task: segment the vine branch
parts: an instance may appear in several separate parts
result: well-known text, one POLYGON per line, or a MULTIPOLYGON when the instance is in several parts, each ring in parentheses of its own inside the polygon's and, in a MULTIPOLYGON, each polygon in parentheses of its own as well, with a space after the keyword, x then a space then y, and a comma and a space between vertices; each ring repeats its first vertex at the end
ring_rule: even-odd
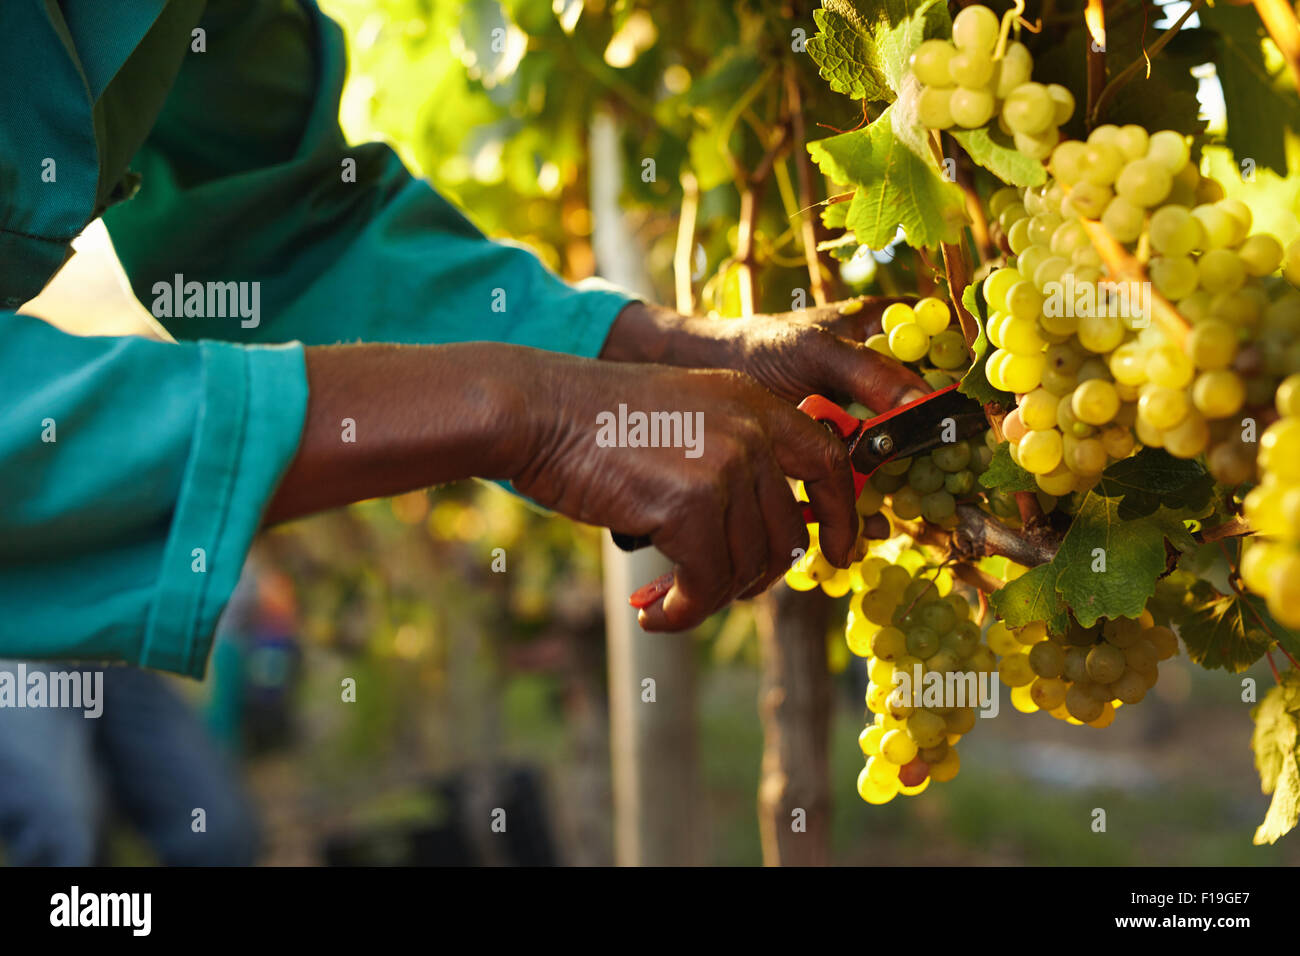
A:
MULTIPOLYGON (((1089 110, 1089 127, 1094 126, 1103 113, 1105 108, 1123 86, 1133 79, 1144 67, 1149 71, 1151 61, 1179 31, 1190 16, 1204 4, 1204 0, 1192 0, 1188 8, 1144 53, 1143 57, 1136 60, 1109 81, 1089 110)), ((1272 0, 1257 0, 1257 2, 1272 2, 1272 0)), ((1294 16, 1291 22, 1294 28, 1294 16)))
POLYGON ((956 507, 957 526, 949 530, 924 521, 914 522, 898 521, 898 528, 920 542, 946 548, 960 560, 969 562, 982 557, 1001 556, 1027 567, 1033 567, 1050 562, 1055 557, 1061 539, 1044 528, 1018 530, 1006 527, 1001 521, 972 505, 963 504, 956 507))

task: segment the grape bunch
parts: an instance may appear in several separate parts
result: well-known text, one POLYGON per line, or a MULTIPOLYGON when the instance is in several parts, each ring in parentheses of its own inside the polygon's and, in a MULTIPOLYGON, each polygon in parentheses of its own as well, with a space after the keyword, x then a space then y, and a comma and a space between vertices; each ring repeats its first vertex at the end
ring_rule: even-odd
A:
POLYGON ((952 528, 956 521, 956 507, 959 500, 971 497, 980 491, 976 478, 987 469, 992 457, 992 450, 983 438, 974 438, 941 445, 928 454, 886 462, 869 478, 859 498, 859 513, 865 516, 876 513, 886 504, 894 517, 911 522, 920 518, 942 527, 952 528))
POLYGON ((972 620, 970 603, 954 591, 948 571, 928 572, 918 551, 905 553, 916 566, 913 571, 878 557, 867 559, 862 589, 851 599, 845 634, 850 650, 868 661, 867 708, 876 716, 860 735, 859 745, 867 761, 858 778, 858 792, 867 803, 884 804, 899 794, 916 796, 934 780, 942 783, 956 776, 961 766, 955 744, 973 728, 981 701, 979 675, 992 675, 997 663, 993 654, 982 641, 980 626, 972 620), (936 674, 953 690, 918 696, 929 674, 936 674))
POLYGON ((995 192, 989 205, 1015 259, 1014 266, 991 273, 982 286, 991 312, 986 331, 994 347, 984 373, 993 386, 1018 394, 1018 406, 1002 424, 1014 459, 1051 495, 1090 488, 1107 464, 1130 454, 1138 443, 1187 459, 1206 453, 1210 472, 1223 484, 1238 484, 1253 475, 1255 444, 1241 422, 1242 410, 1268 405, 1278 378, 1300 370, 1300 294, 1268 279, 1290 255, 1273 236, 1250 233, 1251 213, 1240 200, 1224 199, 1220 184, 1199 174, 1183 135, 1167 130, 1149 135, 1139 126, 1100 126, 1084 142, 1064 141, 1052 153, 1050 167, 1056 177, 1037 189, 995 192), (1191 325, 1182 343, 1150 319, 1148 304, 1135 284, 1113 282, 1082 221, 1097 219, 1108 234, 1146 264, 1152 285, 1191 325))
POLYGON ((968 129, 983 127, 996 118, 1001 131, 1012 138, 1018 151, 1035 159, 1047 159, 1059 138, 1058 128, 1070 119, 1075 106, 1071 91, 1057 84, 1045 85, 1031 81, 1033 59, 1025 46, 1015 41, 1006 43, 1000 57, 996 56, 1000 33, 998 15, 985 6, 968 6, 953 21, 953 42, 935 38, 921 43, 910 58, 911 71, 922 86, 917 105, 918 118, 924 127, 941 130, 957 127, 968 129))
POLYGON ((1300 374, 1293 374, 1283 381, 1276 391, 1275 402, 1279 417, 1260 437, 1258 462, 1260 482, 1244 498, 1244 513, 1256 535, 1244 549, 1239 571, 1247 587, 1266 598, 1270 614, 1286 627, 1300 629, 1300 374))
POLYGON ((947 303, 935 297, 926 297, 915 303, 897 302, 887 307, 881 317, 881 332, 869 337, 866 344, 877 351, 905 363, 917 365, 930 386, 935 389, 954 383, 969 364, 970 356, 964 337, 959 330, 951 327, 951 312, 947 303))
POLYGON ((1059 719, 1101 728, 1110 725, 1119 706, 1139 703, 1158 680, 1158 663, 1177 654, 1177 638, 1169 628, 1155 625, 1150 612, 1146 611, 1138 619, 1116 618, 1084 629, 1074 621, 1063 635, 1050 635, 1042 624, 1033 624, 1014 630, 997 621, 989 627, 987 645, 1000 656, 998 671, 1001 681, 1011 687, 1012 704, 1022 711, 1044 710, 1059 719))

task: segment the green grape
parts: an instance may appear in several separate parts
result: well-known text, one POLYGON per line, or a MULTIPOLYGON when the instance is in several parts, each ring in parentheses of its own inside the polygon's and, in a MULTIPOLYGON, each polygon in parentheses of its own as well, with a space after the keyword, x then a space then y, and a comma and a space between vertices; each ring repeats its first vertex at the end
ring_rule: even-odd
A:
MULTIPOLYGON (((906 654, 906 636, 901 630, 891 625, 887 624, 870 637, 870 649, 873 656, 879 659, 892 662, 906 654)), ((879 617, 884 607, 884 597, 872 599, 878 603, 872 606, 879 617)), ((883 611, 887 618, 892 613, 893 605, 892 600, 887 610, 883 611)), ((866 595, 874 592, 868 590, 864 595, 863 605, 865 614, 866 595)), ((874 622, 874 617, 867 617, 874 622)))
POLYGON ((1216 202, 1215 207, 1226 213, 1234 221, 1234 235, 1229 244, 1233 246, 1239 245, 1248 236, 1252 222, 1252 215, 1248 206, 1239 199, 1227 198, 1216 202))
POLYGON ((1017 283, 1009 289, 1005 296, 1006 308, 1013 318, 1023 321, 1036 321, 1043 308, 1043 297, 1030 280, 1025 280, 1017 283))
POLYGON ((1026 427, 1031 430, 1038 430, 1052 427, 1056 424, 1057 409, 1060 399, 1045 388, 1040 387, 1025 395, 1019 403, 1020 416, 1026 427))
POLYGON ((1157 161, 1150 159, 1132 161, 1121 171, 1117 179, 1115 189, 1116 193, 1138 206, 1147 207, 1157 206, 1168 195, 1172 185, 1172 172, 1166 167, 1157 161))
POLYGON ((1034 703, 1042 710, 1051 711, 1055 710, 1063 704, 1070 685, 1065 681, 1058 678, 1040 677, 1034 681, 1030 688, 1030 696, 1034 703))
POLYGON ((1114 350, 1123 340, 1125 329, 1119 318, 1111 315, 1100 314, 1083 316, 1079 320, 1077 335, 1079 344, 1089 351, 1099 354, 1106 354, 1114 350))
POLYGON ((1148 266, 1148 274, 1156 290, 1168 300, 1179 300, 1195 291, 1200 280, 1197 264, 1186 256, 1160 256, 1152 259, 1148 266))
POLYGON ((1078 220, 1062 223, 1053 235, 1050 245, 1053 253, 1062 256, 1072 256, 1077 250, 1090 246, 1090 241, 1083 227, 1078 220))
POLYGON ((1018 355, 1010 353, 1002 353, 1008 356, 1004 361, 1001 374, 1008 390, 1018 393, 1024 393, 1032 390, 1040 384, 1044 363, 1043 355, 1018 355))
POLYGON ((888 335, 889 347, 894 356, 904 362, 914 362, 927 354, 929 350, 929 337, 916 323, 907 323, 895 327, 888 335))
POLYGON ((1113 124, 1103 124, 1094 128, 1089 134, 1086 140, 1087 145, 1106 143, 1113 145, 1117 144, 1120 130, 1119 127, 1113 124))
POLYGON ((919 747, 933 747, 944 741, 947 733, 946 724, 942 716, 927 710, 918 710, 906 719, 907 732, 919 747))
POLYGON ((1017 269, 1009 268, 1003 268, 992 272, 983 282, 982 290, 991 311, 1005 311, 1006 305, 1006 296, 1012 286, 1023 279, 1022 275, 1017 269))
POLYGON ((1050 166, 1053 176, 1060 182, 1072 187, 1084 177, 1084 157, 1087 151, 1087 145, 1074 140, 1065 140, 1058 144, 1051 155, 1050 166))
POLYGON ((949 473, 945 476, 944 489, 950 494, 956 496, 963 496, 971 494, 975 488, 975 475, 970 469, 949 473))
POLYGON ((867 347, 881 354, 888 356, 892 358, 892 353, 889 348, 887 335, 878 333, 868 337, 864 343, 867 347))
POLYGON ((1046 429, 1027 433, 1018 443, 1018 451, 1021 467, 1034 474, 1045 474, 1055 468, 1060 463, 1063 449, 1061 434, 1053 429, 1046 429))
POLYGON ((1051 253, 1048 247, 1037 245, 1032 245, 1027 249, 1018 258, 1016 266, 1019 273, 1027 278, 1032 279, 1035 270, 1042 262, 1051 257, 1051 253))
POLYGON ((1017 151, 1032 159, 1043 161, 1048 159, 1059 140, 1059 133, 1054 127, 1050 126, 1040 134, 1032 134, 1017 132, 1013 134, 1014 145, 1017 151))
POLYGON ((1160 208, 1151 215, 1148 228, 1152 248, 1162 256, 1179 257, 1187 255, 1199 246, 1203 239, 1204 233, 1201 223, 1184 206, 1168 205, 1160 208))
POLYGON ((1062 218, 1057 214, 1049 212, 1032 216, 1029 221, 1029 237, 1032 243, 1040 245, 1049 246, 1054 233, 1063 222, 1062 218))
POLYGON ((1042 134, 1051 126, 1054 120, 1056 107, 1045 86, 1034 82, 1023 84, 1016 88, 1007 96, 1003 105, 1002 116, 1013 133, 1032 135, 1042 134))
MULTIPOLYGON (((952 84, 972 90, 983 89, 993 80, 995 65, 991 58, 979 51, 962 51, 955 54, 949 62, 949 70, 952 84)), ((987 91, 991 102, 993 92, 987 91)))
POLYGON ((1116 415, 1120 406, 1120 401, 1114 385, 1110 382, 1100 378, 1093 378, 1080 384, 1072 394, 1070 404, 1073 413, 1077 420, 1093 426, 1100 426, 1109 423, 1116 415))
POLYGON ((1238 337, 1236 331, 1227 323, 1214 319, 1206 319, 1195 324, 1188 337, 1187 351, 1194 365, 1199 369, 1210 370, 1225 368, 1230 365, 1237 351, 1238 337))
POLYGON ((1001 681, 1011 687, 1018 687, 1028 685, 1034 680, 1035 676, 1029 663, 1027 654, 1017 653, 1004 657, 999 663, 998 670, 1001 681))
POLYGON ((1019 203, 1021 198, 1018 190, 1013 187, 1002 187, 994 192, 990 197, 988 202, 990 213, 995 217, 1008 207, 1019 203))
POLYGON ((1147 379, 1146 366, 1147 360, 1146 349, 1135 340, 1119 346, 1109 357, 1108 366, 1111 374, 1116 382, 1121 385, 1134 386, 1144 384, 1147 379))
POLYGON ((1102 224, 1115 239, 1122 243, 1130 243, 1136 241, 1142 233, 1145 220, 1145 209, 1135 205, 1122 197, 1116 197, 1107 204, 1101 218, 1102 224))
POLYGON ((1150 135, 1147 151, 1148 159, 1158 163, 1172 174, 1182 169, 1189 161, 1189 148, 1184 136, 1176 131, 1164 130, 1150 135))
POLYGON ((919 493, 923 495, 936 491, 942 486, 943 478, 943 473, 933 462, 929 456, 923 456, 915 459, 909 469, 907 476, 908 484, 919 493))
POLYGON ((1039 677, 1056 678, 1060 676, 1064 667, 1065 653, 1061 646, 1051 641, 1043 641, 1031 647, 1028 656, 1030 667, 1039 677))
POLYGON ((1032 245, 1029 235, 1030 219, 1022 218, 1013 223, 1007 234, 1007 240, 1013 254, 1019 255, 1032 245))
POLYGON ((1153 385, 1144 386, 1138 405, 1138 418, 1157 431, 1166 431, 1171 429, 1184 419, 1189 409, 1189 405, 1186 394, 1183 390, 1153 385))
POLYGON ((1213 296, 1208 305, 1208 317, 1221 320, 1236 326, 1255 326, 1267 302, 1267 295, 1263 290, 1256 287, 1247 286, 1231 292, 1222 292, 1213 296))
POLYGON ((1236 291, 1244 284, 1246 276, 1245 266, 1239 256, 1231 250, 1215 248, 1204 253, 1196 264, 1200 287, 1211 294, 1236 291))
POLYGON ((917 102, 917 118, 921 124, 927 128, 941 130, 950 128, 955 122, 951 110, 951 99, 953 91, 952 87, 940 87, 928 86, 922 89, 917 102))
POLYGON ((1208 419, 1221 419, 1235 414, 1244 404, 1246 396, 1246 388, 1238 374, 1227 369, 1202 372, 1193 384, 1192 398, 1195 408, 1208 419))
POLYGON ((1116 133, 1112 142, 1121 152, 1127 161, 1143 158, 1146 154, 1149 142, 1149 137, 1147 132, 1143 127, 1133 124, 1122 126, 1116 133))
POLYGON ((1126 665, 1124 652, 1104 641, 1094 646, 1088 653, 1085 666, 1090 679, 1101 684, 1106 684, 1117 679, 1123 672, 1126 665))
POLYGON ((931 363, 941 369, 954 369, 963 365, 969 358, 969 352, 961 333, 954 330, 944 330, 930 340, 929 358, 931 363))
POLYGON ((916 742, 903 729, 893 729, 884 733, 879 742, 880 755, 884 757, 889 763, 899 766, 906 764, 916 757, 918 750, 916 742))
POLYGON ((893 493, 890 502, 891 508, 896 516, 903 520, 915 520, 921 516, 921 493, 909 486, 903 486, 893 493))
POLYGON ((959 50, 970 51, 987 55, 992 53, 1000 31, 999 18, 989 8, 977 5, 973 5, 963 9, 953 20, 952 33, 953 41, 959 50))
POLYGON ((1033 62, 1028 49, 1021 43, 1013 41, 1007 44, 1003 58, 998 66, 994 93, 999 100, 1004 99, 1016 88, 1031 79, 1033 62))
POLYGON ((1059 127, 1068 122, 1074 112, 1075 102, 1073 95, 1069 89, 1059 84, 1049 84, 1046 89, 1053 104, 1054 110, 1053 124, 1059 127))
POLYGON ((1230 246, 1238 228, 1238 222, 1224 210, 1215 205, 1204 204, 1196 206, 1190 214, 1202 225, 1202 237, 1198 247, 1206 250, 1221 249, 1230 246))
POLYGON ((922 623, 938 634, 945 635, 952 631, 958 624, 957 614, 950 602, 943 598, 928 602, 919 610, 922 623))
POLYGON ((969 444, 961 441, 941 444, 931 453, 930 457, 933 464, 946 473, 958 472, 967 468, 970 464, 972 453, 969 444))
POLYGON ((939 298, 928 297, 920 300, 914 307, 914 321, 928 334, 932 336, 941 332, 949 325, 951 316, 948 304, 939 298))
POLYGON ((955 514, 956 503, 954 497, 945 490, 939 490, 925 495, 922 499, 922 518, 932 523, 939 523, 955 514))
POLYGON ((954 124, 968 129, 979 128, 987 124, 995 113, 995 103, 992 93, 985 89, 972 89, 962 85, 950 95, 949 108, 954 124))
POLYGON ((1070 269, 1071 263, 1063 257, 1050 256, 1037 265, 1033 274, 1033 282, 1040 290, 1047 291, 1056 283, 1060 282, 1066 271, 1070 269))
POLYGON ((1034 355, 1041 352, 1046 344, 1038 332, 1037 323, 1034 319, 1017 319, 1013 317, 999 330, 1003 349, 1018 355, 1034 355))
POLYGON ((1281 243, 1271 235, 1259 234, 1247 238, 1238 249, 1238 253, 1248 274, 1254 277, 1264 277, 1276 271, 1282 262, 1283 250, 1281 243))
POLYGON ((1275 405, 1280 415, 1290 417, 1300 417, 1300 374, 1291 374, 1278 385, 1275 396, 1275 405))
POLYGON ((1106 207, 1113 197, 1112 190, 1107 186, 1094 184, 1086 180, 1081 180, 1072 189, 1069 200, 1069 205, 1074 213, 1088 219, 1099 219, 1106 207))
POLYGON ((910 65, 913 73, 923 85, 936 87, 949 86, 956 82, 950 75, 950 62, 956 54, 955 48, 947 40, 931 39, 920 44, 913 53, 910 59, 910 65))
POLYGON ((1157 385, 1169 388, 1179 389, 1184 388, 1191 383, 1194 371, 1191 361, 1181 348, 1167 343, 1149 350, 1147 374, 1150 381, 1157 385))
POLYGON ((1114 183, 1124 165, 1123 155, 1117 147, 1109 143, 1102 142, 1087 145, 1083 159, 1083 179, 1096 185, 1109 186, 1114 183))

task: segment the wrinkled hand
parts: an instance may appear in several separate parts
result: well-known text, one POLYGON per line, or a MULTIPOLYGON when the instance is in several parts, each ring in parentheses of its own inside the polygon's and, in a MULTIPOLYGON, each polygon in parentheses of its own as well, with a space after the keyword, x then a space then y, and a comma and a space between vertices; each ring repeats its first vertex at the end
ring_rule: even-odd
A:
POLYGON ((529 396, 516 427, 512 423, 509 472, 515 488, 542 504, 574 519, 634 535, 645 535, 676 564, 675 582, 661 603, 641 611, 641 625, 648 630, 678 630, 694 626, 735 598, 760 592, 788 570, 796 549, 807 549, 808 533, 785 476, 802 479, 822 529, 821 548, 833 565, 848 566, 859 530, 845 444, 749 376, 726 370, 685 370, 662 365, 619 364, 534 352, 529 362, 505 373, 528 386, 529 396), (632 411, 677 413, 703 425, 699 457, 688 457, 682 447, 600 447, 598 415, 617 412, 620 402, 632 411))

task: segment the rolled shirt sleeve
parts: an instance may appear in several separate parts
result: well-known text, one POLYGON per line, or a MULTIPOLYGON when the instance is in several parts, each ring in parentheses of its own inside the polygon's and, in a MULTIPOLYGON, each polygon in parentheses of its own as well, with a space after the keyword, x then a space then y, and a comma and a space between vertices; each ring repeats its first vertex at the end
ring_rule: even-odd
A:
POLYGON ((197 677, 203 674, 216 621, 234 587, 267 502, 296 451, 306 411, 307 383, 302 346, 246 347, 211 341, 171 344, 137 338, 75 337, 27 315, 0 313, 0 489, 0 656, 117 660, 197 677))

